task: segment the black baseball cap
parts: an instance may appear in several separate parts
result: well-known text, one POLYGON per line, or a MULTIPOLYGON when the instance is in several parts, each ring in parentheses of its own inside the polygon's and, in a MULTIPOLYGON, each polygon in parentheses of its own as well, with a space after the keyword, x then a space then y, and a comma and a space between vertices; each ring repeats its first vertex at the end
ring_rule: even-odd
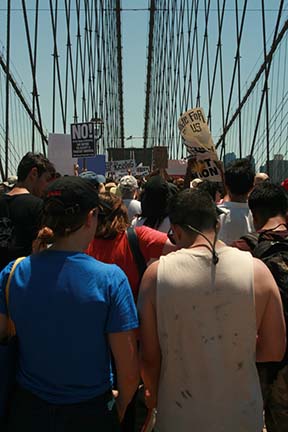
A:
MULTIPOLYGON (((63 215, 68 214, 72 215, 88 211, 98 206, 99 203, 98 192, 92 184, 77 176, 67 176, 56 179, 48 186, 45 199, 45 205, 52 200, 56 201, 60 205, 55 207, 54 211, 63 215)), ((48 209, 51 209, 50 205, 48 209)))

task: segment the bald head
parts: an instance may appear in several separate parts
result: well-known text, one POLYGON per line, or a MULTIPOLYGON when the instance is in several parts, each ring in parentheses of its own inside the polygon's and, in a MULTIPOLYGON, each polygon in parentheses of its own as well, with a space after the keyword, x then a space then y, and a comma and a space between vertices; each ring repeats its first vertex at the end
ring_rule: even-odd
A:
POLYGON ((259 172, 261 173, 256 173, 255 177, 254 178, 254 186, 264 182, 268 180, 269 180, 269 176, 265 173, 263 173, 259 172))

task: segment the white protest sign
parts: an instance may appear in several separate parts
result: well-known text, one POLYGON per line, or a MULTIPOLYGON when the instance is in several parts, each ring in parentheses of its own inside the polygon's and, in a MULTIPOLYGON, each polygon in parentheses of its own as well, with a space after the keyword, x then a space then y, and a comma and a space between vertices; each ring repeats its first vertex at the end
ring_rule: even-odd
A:
POLYGON ((136 173, 136 163, 134 159, 128 159, 126 160, 122 160, 106 162, 106 172, 112 173, 119 177, 119 173, 125 173, 122 175, 127 175, 129 170, 130 174, 136 173))
POLYGON ((77 158, 72 158, 71 153, 71 140, 69 134, 49 134, 48 141, 48 157, 50 161, 54 164, 56 171, 63 175, 67 174, 68 175, 74 175, 74 164, 77 164, 78 161, 77 158))
POLYGON ((109 171, 115 171, 113 172, 120 171, 126 171, 126 175, 129 169, 132 173, 132 171, 136 171, 136 163, 134 159, 128 159, 126 160, 122 160, 110 162, 113 167, 114 168, 109 171))
POLYGON ((218 163, 217 165, 218 157, 205 116, 203 109, 199 107, 199 108, 190 109, 182 115, 178 121, 178 126, 185 145, 189 153, 193 159, 191 166, 192 171, 200 178, 218 182, 222 182, 221 170, 218 163))
POLYGON ((111 171, 112 163, 113 162, 107 161, 106 160, 105 165, 106 173, 111 171))
POLYGON ((144 177, 150 174, 150 168, 149 166, 145 166, 141 165, 143 166, 137 166, 136 170, 136 174, 140 176, 143 176, 144 177))

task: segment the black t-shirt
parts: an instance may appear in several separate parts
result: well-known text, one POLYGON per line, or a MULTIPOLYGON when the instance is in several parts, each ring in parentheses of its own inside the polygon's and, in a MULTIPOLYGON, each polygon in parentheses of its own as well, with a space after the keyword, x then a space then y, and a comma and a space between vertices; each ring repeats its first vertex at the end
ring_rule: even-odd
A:
POLYGON ((15 228, 15 247, 0 251, 0 269, 2 268, 12 260, 21 256, 26 256, 30 254, 32 250, 32 241, 35 239, 40 228, 43 212, 43 200, 31 194, 20 194, 16 195, 2 195, 0 198, 0 217, 7 216, 7 208, 6 203, 8 204, 9 216, 13 223, 15 228))

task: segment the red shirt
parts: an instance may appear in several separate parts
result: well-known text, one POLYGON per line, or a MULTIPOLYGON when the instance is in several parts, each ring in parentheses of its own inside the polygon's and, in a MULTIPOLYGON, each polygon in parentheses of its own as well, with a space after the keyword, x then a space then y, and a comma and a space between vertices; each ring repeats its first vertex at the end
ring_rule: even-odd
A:
MULTIPOLYGON (((125 273, 129 281, 135 300, 137 299, 140 281, 137 267, 132 253, 130 249, 127 237, 126 232, 118 234, 116 238, 110 239, 96 238, 90 243, 86 252, 98 260, 106 263, 117 264, 125 273)), ((158 259, 161 255, 165 244, 167 240, 167 234, 157 231, 146 226, 134 227, 137 234, 140 249, 147 264, 150 259, 158 259)))

